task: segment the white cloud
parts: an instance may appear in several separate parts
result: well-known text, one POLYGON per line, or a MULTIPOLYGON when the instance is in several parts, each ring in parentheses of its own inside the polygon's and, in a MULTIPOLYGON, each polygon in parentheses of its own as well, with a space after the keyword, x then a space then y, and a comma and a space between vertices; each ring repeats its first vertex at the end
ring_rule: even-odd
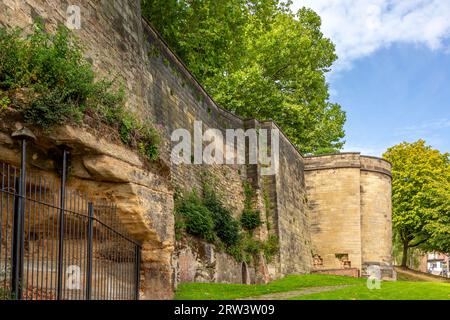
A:
POLYGON ((345 144, 342 151, 340 152, 360 152, 362 156, 363 155, 381 157, 383 153, 387 150, 387 146, 378 146, 358 145, 349 145, 345 144))
POLYGON ((422 44, 433 50, 441 49, 446 50, 450 49, 444 47, 443 40, 450 36, 450 0, 321 0, 293 0, 292 9, 295 11, 303 6, 311 8, 322 17, 322 32, 336 44, 336 49, 339 59, 335 66, 335 70, 349 68, 354 60, 368 55, 380 48, 389 46, 394 43, 405 43, 422 44))
POLYGON ((435 132, 437 130, 443 129, 450 128, 450 119, 444 118, 442 119, 432 120, 427 122, 423 122, 419 124, 403 127, 398 129, 396 133, 398 135, 402 135, 413 136, 422 134, 427 134, 431 132, 435 132))

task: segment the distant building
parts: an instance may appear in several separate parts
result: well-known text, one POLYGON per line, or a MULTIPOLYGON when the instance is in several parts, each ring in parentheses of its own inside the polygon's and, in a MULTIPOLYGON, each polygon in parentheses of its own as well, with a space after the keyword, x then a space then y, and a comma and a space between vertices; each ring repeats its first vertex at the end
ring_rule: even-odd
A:
POLYGON ((436 275, 447 277, 450 277, 449 266, 449 255, 437 252, 433 252, 431 253, 427 253, 422 257, 419 269, 421 271, 436 275))

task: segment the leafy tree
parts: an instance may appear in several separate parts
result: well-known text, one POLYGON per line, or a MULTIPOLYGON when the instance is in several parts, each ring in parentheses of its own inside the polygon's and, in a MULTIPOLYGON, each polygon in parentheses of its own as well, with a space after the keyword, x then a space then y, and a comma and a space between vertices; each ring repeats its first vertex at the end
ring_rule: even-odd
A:
POLYGON ((337 57, 332 42, 323 36, 320 30, 321 21, 319 16, 310 9, 302 8, 295 15, 289 8, 290 2, 284 3, 279 0, 142 0, 143 15, 148 18, 151 22, 218 103, 229 110, 243 117, 253 117, 263 120, 273 119, 303 153, 321 153, 339 150, 343 145, 345 114, 339 105, 330 102, 325 75, 337 57))
POLYGON ((403 247, 402 266, 406 267, 408 252, 409 248, 420 247, 429 250, 435 250, 450 253, 450 161, 448 153, 443 154, 427 145, 423 139, 413 143, 404 142, 388 149, 383 157, 392 163, 392 190, 393 214, 392 218, 394 231, 399 238, 403 247))

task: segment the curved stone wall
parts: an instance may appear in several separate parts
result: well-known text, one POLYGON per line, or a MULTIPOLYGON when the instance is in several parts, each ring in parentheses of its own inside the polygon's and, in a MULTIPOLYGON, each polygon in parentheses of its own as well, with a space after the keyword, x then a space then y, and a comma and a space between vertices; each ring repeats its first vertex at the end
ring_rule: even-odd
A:
POLYGON ((314 268, 319 269, 335 269, 344 267, 343 259, 350 262, 351 267, 361 268, 361 245, 360 176, 359 154, 354 153, 330 155, 316 157, 305 157, 305 175, 310 213, 311 234, 313 250, 313 255, 316 255, 314 268))
POLYGON ((391 168, 389 163, 382 159, 366 156, 362 156, 358 153, 343 153, 305 158, 305 175, 310 213, 311 235, 313 247, 313 258, 314 270, 357 267, 363 276, 368 265, 380 265, 385 277, 392 277, 391 238, 392 240, 391 221, 391 168))
POLYGON ((361 218, 362 250, 362 260, 363 266, 362 273, 365 274, 365 270, 368 265, 380 265, 383 275, 388 277, 392 276, 392 235, 391 216, 392 212, 391 201, 391 165, 385 160, 369 157, 361 156, 361 172, 360 176, 361 186, 361 218))

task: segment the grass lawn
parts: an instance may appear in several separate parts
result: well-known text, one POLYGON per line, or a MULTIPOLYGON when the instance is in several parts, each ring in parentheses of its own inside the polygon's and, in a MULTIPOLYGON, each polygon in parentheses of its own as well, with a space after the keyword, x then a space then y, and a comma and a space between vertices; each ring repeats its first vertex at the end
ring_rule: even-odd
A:
POLYGON ((366 279, 341 276, 308 274, 310 275, 291 275, 264 285, 219 284, 213 283, 186 283, 179 285, 174 299, 185 300, 220 300, 244 298, 274 293, 294 291, 301 290, 306 288, 345 285, 349 285, 349 287, 343 288, 338 288, 332 291, 304 295, 293 299, 334 299, 341 300, 364 299, 403 299, 407 300, 426 299, 450 299, 450 284, 445 283, 425 282, 417 282, 401 281, 391 282, 383 281, 380 289, 369 290, 366 285, 366 279))
POLYGON ((433 282, 425 282, 395 281, 397 282, 383 281, 380 289, 368 289, 365 284, 358 284, 358 285, 332 291, 306 295, 291 299, 295 300, 450 300, 450 284, 433 282))
POLYGON ((365 283, 363 279, 328 275, 319 275, 310 274, 306 275, 290 275, 278 280, 276 280, 268 284, 258 285, 230 284, 206 283, 185 283, 179 285, 175 295, 175 299, 192 300, 202 299, 207 300, 227 300, 262 295, 272 293, 292 291, 310 287, 323 286, 327 286, 365 283))

